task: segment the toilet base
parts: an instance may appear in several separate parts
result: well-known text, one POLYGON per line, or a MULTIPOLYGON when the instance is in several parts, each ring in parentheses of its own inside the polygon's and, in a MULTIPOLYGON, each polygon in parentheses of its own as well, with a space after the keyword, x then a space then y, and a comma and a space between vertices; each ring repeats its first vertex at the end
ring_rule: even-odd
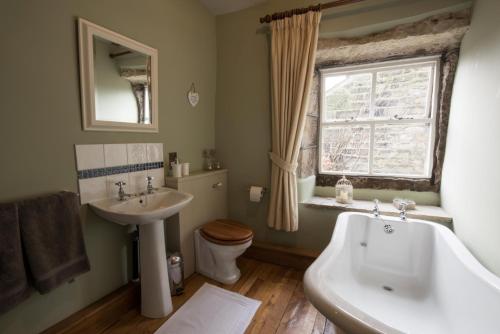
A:
POLYGON ((206 240, 201 235, 199 230, 195 230, 195 237, 196 265, 196 272, 223 284, 230 285, 235 283, 241 278, 241 273, 236 264, 236 259, 250 246, 252 242, 251 240, 241 245, 219 245, 206 240))
POLYGON ((237 269, 237 273, 234 274, 230 276, 222 277, 218 277, 212 272, 208 272, 201 270, 196 270, 198 273, 204 276, 214 280, 220 283, 228 285, 231 285, 235 283, 240 279, 241 275, 241 273, 239 269, 237 269))

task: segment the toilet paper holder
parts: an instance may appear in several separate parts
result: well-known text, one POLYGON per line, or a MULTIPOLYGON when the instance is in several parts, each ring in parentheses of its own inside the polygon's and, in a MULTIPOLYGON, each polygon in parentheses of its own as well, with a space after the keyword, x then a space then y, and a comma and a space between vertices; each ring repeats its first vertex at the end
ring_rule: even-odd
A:
MULTIPOLYGON (((266 187, 262 187, 262 195, 263 195, 267 192, 267 188, 266 187)), ((246 192, 249 192, 251 188, 252 187, 247 187, 246 190, 246 192)))

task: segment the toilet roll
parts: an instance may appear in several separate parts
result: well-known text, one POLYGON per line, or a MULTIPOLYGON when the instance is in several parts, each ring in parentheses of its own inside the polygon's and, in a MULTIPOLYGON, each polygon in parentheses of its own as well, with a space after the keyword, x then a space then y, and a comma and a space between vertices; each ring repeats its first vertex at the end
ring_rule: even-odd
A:
POLYGON ((250 193, 249 197, 251 202, 260 202, 262 198, 263 192, 263 187, 255 186, 251 186, 250 189, 250 193))
POLYGON ((181 164, 182 166, 182 176, 189 176, 190 163, 183 163, 181 164))

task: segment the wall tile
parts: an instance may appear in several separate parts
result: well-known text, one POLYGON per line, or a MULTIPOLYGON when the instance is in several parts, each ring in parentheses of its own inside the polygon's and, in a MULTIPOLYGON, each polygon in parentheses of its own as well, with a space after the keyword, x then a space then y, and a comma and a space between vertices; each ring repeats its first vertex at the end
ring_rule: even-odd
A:
POLYGON ((147 176, 147 171, 137 171, 139 172, 135 172, 129 173, 129 183, 128 192, 131 193, 137 194, 143 192, 145 192, 147 187, 147 182, 146 178, 148 175, 147 176))
POLYGON ((125 192, 132 194, 144 192, 147 188, 147 182, 146 177, 150 176, 154 177, 153 186, 157 188, 164 186, 163 151, 163 143, 134 143, 130 144, 79 145, 74 146, 77 157, 78 174, 81 197, 82 204, 105 198, 117 198, 118 189, 115 183, 123 180, 126 184, 124 187, 125 192))
POLYGON ((106 167, 123 166, 128 164, 127 159, 127 144, 104 144, 104 158, 106 167))
POLYGON ((106 184, 106 177, 95 177, 97 178, 83 179, 79 180, 79 188, 81 204, 85 204, 96 200, 103 199, 107 197, 106 184))
POLYGON ((163 144, 161 143, 148 143, 147 146, 147 162, 156 162, 163 161, 163 144))
POLYGON ((140 144, 135 143, 133 144, 127 144, 128 165, 129 164, 135 164, 146 163, 147 161, 147 146, 146 144, 138 143, 140 144))
POLYGON ((152 182, 154 188, 164 187, 165 185, 165 179, 164 168, 160 168, 158 169, 152 169, 147 171, 147 176, 151 176, 154 178, 152 182))
POLYGON ((106 185, 107 197, 110 198, 117 198, 118 196, 118 186, 114 185, 121 180, 127 184, 123 187, 126 193, 131 193, 131 191, 129 191, 130 186, 129 181, 129 174, 127 173, 121 173, 123 174, 108 175, 106 178, 106 185))
POLYGON ((105 167, 104 156, 104 145, 101 144, 97 145, 75 145, 75 149, 77 162, 77 170, 81 170, 101 168, 105 167))

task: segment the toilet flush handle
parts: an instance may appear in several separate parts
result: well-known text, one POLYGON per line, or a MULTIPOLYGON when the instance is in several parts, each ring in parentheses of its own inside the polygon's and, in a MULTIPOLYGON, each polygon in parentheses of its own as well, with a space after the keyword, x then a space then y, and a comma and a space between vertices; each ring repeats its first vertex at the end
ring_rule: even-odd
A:
POLYGON ((223 184, 222 182, 218 182, 214 184, 213 183, 212 188, 217 189, 215 188, 220 188, 224 185, 223 184))

